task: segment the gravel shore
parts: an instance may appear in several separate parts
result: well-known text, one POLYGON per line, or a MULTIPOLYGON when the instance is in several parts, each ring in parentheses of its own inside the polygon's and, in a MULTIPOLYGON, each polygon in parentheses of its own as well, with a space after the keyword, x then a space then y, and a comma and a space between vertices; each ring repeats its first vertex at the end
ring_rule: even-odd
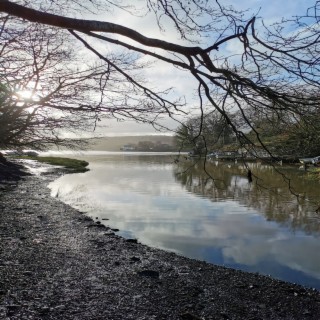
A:
POLYGON ((124 239, 116 235, 113 230, 87 217, 82 213, 50 196, 50 191, 46 186, 60 174, 56 170, 43 175, 29 175, 24 173, 24 169, 12 164, 0 164, 0 319, 74 319, 78 320, 101 319, 149 319, 302 319, 320 319, 320 292, 259 275, 242 272, 182 257, 175 254, 145 246, 132 239, 124 239))

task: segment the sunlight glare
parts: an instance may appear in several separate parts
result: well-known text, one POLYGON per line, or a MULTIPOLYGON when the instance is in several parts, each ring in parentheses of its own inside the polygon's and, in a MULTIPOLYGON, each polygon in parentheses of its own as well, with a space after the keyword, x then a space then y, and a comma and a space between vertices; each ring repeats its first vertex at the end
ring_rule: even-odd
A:
POLYGON ((20 101, 21 98, 22 101, 33 100, 34 100, 34 97, 32 91, 28 90, 22 90, 24 91, 19 91, 18 90, 17 95, 20 101))
POLYGON ((27 107, 26 110, 27 112, 32 113, 36 108, 35 104, 38 100, 39 102, 39 97, 38 97, 34 94, 32 90, 22 90, 20 91, 16 91, 15 97, 16 96, 18 100, 18 102, 17 100, 19 106, 23 106, 27 107))

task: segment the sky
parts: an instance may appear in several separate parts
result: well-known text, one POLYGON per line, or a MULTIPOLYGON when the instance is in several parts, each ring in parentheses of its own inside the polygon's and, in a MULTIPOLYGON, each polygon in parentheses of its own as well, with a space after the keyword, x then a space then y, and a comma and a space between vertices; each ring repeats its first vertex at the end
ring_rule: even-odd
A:
MULTIPOLYGON (((299 15, 305 13, 308 7, 312 7, 316 0, 244 0, 240 1, 236 0, 226 0, 221 2, 232 5, 238 10, 248 9, 248 15, 258 14, 268 26, 284 17, 290 18, 295 15, 299 15)), ((178 72, 169 65, 162 63, 156 65, 152 68, 145 71, 145 76, 147 77, 150 84, 154 84, 160 88, 165 88, 169 86, 174 86, 176 95, 183 96, 192 104, 192 94, 197 87, 196 83, 182 72, 178 72)), ((111 20, 108 15, 95 16, 89 17, 98 20, 109 21, 127 26, 136 30, 145 35, 150 37, 163 39, 170 42, 179 43, 181 41, 171 29, 169 25, 165 25, 167 29, 165 33, 159 31, 155 20, 151 15, 140 18, 134 17, 121 11, 113 11, 111 20)), ((119 122, 111 120, 102 121, 102 126, 96 130, 96 135, 106 135, 110 136, 119 135, 137 135, 156 134, 157 132, 149 125, 139 124, 132 121, 119 122)), ((223 49, 229 54, 235 52, 239 49, 236 43, 232 42, 223 49)), ((177 127, 177 124, 171 120, 165 120, 163 124, 173 129, 177 127)))

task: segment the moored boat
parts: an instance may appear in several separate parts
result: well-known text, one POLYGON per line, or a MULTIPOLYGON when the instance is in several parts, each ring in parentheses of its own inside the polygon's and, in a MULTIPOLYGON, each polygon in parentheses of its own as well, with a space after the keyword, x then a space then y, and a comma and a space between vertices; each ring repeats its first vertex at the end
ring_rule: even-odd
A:
POLYGON ((308 158, 303 158, 299 159, 300 163, 305 164, 312 164, 316 165, 316 164, 320 163, 320 156, 316 156, 318 157, 308 158))

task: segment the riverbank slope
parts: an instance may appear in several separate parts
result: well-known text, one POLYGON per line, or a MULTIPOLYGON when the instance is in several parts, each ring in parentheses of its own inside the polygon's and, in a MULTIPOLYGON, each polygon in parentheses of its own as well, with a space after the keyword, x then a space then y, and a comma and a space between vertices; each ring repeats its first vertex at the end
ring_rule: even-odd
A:
MULTIPOLYGON (((2 174, 0 184, 0 319, 75 319, 79 320, 100 319, 263 319, 319 319, 320 309, 320 292, 266 277, 225 268, 186 258, 118 237, 112 230, 92 220, 76 210, 52 197, 47 187, 48 183, 58 177, 59 172, 54 171, 41 175, 23 175, 21 168, 11 166, 11 174, 2 174)), ((43 166, 32 162, 32 166, 43 166)))

